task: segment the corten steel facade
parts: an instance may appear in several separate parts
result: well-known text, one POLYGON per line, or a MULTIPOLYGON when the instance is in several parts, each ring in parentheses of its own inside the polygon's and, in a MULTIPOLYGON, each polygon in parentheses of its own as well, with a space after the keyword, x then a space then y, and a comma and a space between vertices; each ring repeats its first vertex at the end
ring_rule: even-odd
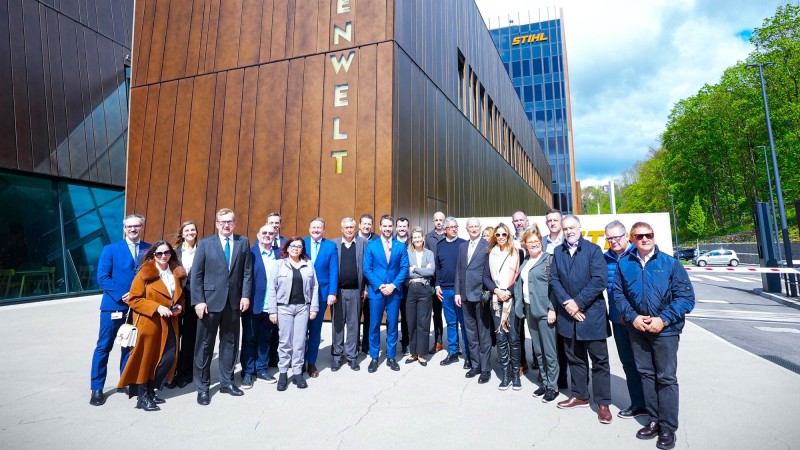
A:
POLYGON ((55 295, 97 291, 96 267, 103 245, 120 238, 124 206, 125 164, 128 115, 125 57, 131 53, 133 5, 129 0, 1 0, 0 6, 0 174, 0 303, 55 295))
POLYGON ((203 235, 214 233, 214 211, 225 206, 237 211, 237 232, 253 236, 271 210, 283 213, 283 235, 306 234, 309 221, 318 215, 328 220, 329 236, 336 236, 341 217, 393 213, 428 228, 432 214, 439 209, 454 216, 509 215, 517 208, 539 215, 550 206, 550 168, 475 4, 467 1, 317 0, 140 0, 136 2, 126 211, 147 214, 146 238, 153 239, 172 232, 182 220, 196 220, 203 235))
POLYGON ((553 175, 553 206, 565 213, 581 213, 580 190, 576 185, 568 64, 564 25, 563 11, 559 10, 557 19, 549 19, 550 10, 545 13, 549 20, 523 24, 519 15, 515 24, 489 30, 498 49, 518 96, 523 103, 526 114, 533 125, 541 146, 548 157, 553 175))

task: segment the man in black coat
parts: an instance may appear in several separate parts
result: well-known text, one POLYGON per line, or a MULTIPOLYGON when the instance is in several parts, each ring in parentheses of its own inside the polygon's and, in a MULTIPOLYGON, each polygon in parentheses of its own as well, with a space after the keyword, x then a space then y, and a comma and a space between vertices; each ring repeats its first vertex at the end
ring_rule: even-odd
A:
POLYGON ((592 379, 594 400, 598 405, 598 418, 601 423, 611 423, 612 417, 609 409, 610 399, 610 372, 606 339, 611 335, 603 293, 606 287, 607 275, 607 265, 600 247, 584 239, 581 235, 579 219, 573 215, 563 217, 564 241, 555 250, 550 273, 550 285, 559 304, 557 323, 558 332, 564 339, 571 380, 572 395, 568 399, 558 403, 560 409, 571 409, 589 406, 588 375, 588 358, 592 359, 592 379))

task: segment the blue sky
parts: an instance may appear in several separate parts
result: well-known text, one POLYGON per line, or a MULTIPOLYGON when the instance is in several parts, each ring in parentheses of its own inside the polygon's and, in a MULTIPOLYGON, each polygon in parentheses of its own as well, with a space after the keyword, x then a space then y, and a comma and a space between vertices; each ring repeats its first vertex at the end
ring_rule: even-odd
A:
POLYGON ((475 0, 484 18, 491 21, 492 27, 505 26, 510 15, 516 23, 517 15, 537 17, 541 8, 543 20, 549 15, 554 19, 558 7, 563 10, 569 64, 576 166, 576 173, 583 186, 605 183, 645 157, 650 146, 657 147, 671 109, 677 101, 695 94, 703 85, 717 83, 726 68, 745 58, 753 50, 748 40, 753 28, 759 26, 785 2, 776 0, 607 0, 596 2, 565 0, 549 5, 522 0, 475 0))

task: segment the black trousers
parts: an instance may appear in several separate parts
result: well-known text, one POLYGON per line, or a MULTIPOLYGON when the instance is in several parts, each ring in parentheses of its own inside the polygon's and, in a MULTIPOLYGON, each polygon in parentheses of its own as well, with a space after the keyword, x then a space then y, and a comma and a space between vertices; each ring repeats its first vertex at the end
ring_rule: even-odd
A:
POLYGON ((567 374, 568 364, 565 347, 564 338, 560 334, 556 333, 556 347, 559 370, 557 381, 558 388, 562 391, 568 389, 568 378, 567 374))
POLYGON ((473 302, 462 298, 462 307, 464 318, 464 326, 466 331, 471 368, 483 371, 489 371, 491 368, 490 358, 492 345, 493 321, 488 305, 477 301, 473 302))
POLYGON ((676 375, 677 369, 677 354, 680 336, 663 336, 656 334, 631 331, 629 335, 636 365, 641 377, 645 405, 651 420, 657 422, 662 429, 677 430, 678 426, 679 398, 679 388, 676 375))
MULTIPOLYGON (((191 382, 193 377, 194 358, 197 330, 197 316, 194 310, 191 306, 187 306, 186 310, 179 317, 179 323, 180 339, 178 360, 174 378, 179 381, 184 381, 191 382)), ((185 305, 191 305, 190 292, 189 284, 184 288, 185 300, 185 305)))
POLYGON ((412 355, 422 356, 424 358, 428 352, 429 337, 432 309, 431 303, 430 286, 419 283, 409 283, 407 291, 406 312, 408 315, 409 339, 409 350, 412 355))
POLYGON ((442 301, 433 293, 432 296, 432 314, 435 343, 441 343, 443 334, 444 327, 443 318, 442 320, 443 310, 442 301))
POLYGON ((205 314, 202 319, 198 319, 196 344, 194 360, 194 380, 198 391, 208 391, 210 384, 210 366, 217 335, 219 330, 219 358, 220 384, 222 388, 232 386, 234 369, 236 365, 240 330, 240 311, 227 303, 221 312, 205 314))
POLYGON ((590 357, 592 362, 592 381, 594 402, 600 405, 610 405, 611 401, 610 388, 610 372, 607 340, 591 340, 587 341, 564 337, 565 349, 571 375, 571 386, 572 396, 582 400, 588 400, 590 396, 588 388, 589 381, 588 366, 590 357))
POLYGON ((403 295, 401 299, 400 306, 400 320, 399 318, 401 332, 400 337, 400 342, 402 347, 408 347, 410 339, 409 331, 409 327, 406 310, 406 307, 408 295, 408 286, 404 286, 403 295))
POLYGON ((369 354, 369 333, 370 313, 369 300, 367 299, 366 301, 362 301, 361 313, 362 319, 362 329, 360 347, 361 351, 365 353, 369 354))
MULTIPOLYGON (((155 371, 154 378, 146 383, 137 385, 137 394, 140 396, 144 395, 148 390, 159 389, 164 385, 171 369, 176 360, 177 344, 175 333, 171 325, 171 320, 166 321, 168 329, 167 334, 167 339, 161 359, 158 364, 155 371)), ((133 395, 132 388, 130 394, 133 395)))

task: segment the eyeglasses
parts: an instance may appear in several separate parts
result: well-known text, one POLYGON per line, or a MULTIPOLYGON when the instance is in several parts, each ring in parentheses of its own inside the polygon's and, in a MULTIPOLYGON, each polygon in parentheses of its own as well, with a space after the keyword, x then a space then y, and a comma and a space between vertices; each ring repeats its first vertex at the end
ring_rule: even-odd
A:
POLYGON ((542 244, 541 241, 537 240, 535 241, 528 241, 527 240, 526 245, 540 245, 542 244))
POLYGON ((302 250, 303 248, 303 246, 301 245, 296 245, 292 244, 294 245, 289 245, 288 247, 291 251, 291 249, 298 250, 302 250))
POLYGON ((450 226, 444 227, 447 229, 457 229, 459 228, 458 225, 454 225, 456 226, 450 226))
POLYGON ((495 233, 495 237, 508 237, 508 234, 506 233, 495 233))
POLYGON ((624 234, 616 236, 606 236, 606 240, 610 242, 617 242, 626 235, 624 234))
POLYGON ((218 219, 217 223, 223 226, 227 226, 232 225, 235 223, 235 220, 231 220, 219 221, 218 219))
POLYGON ((155 257, 160 257, 158 258, 171 256, 172 252, 171 250, 166 250, 168 251, 160 252, 154 252, 155 257))
POLYGON ((633 234, 634 239, 639 240, 647 239, 649 240, 653 239, 654 235, 654 233, 650 232, 652 233, 637 234, 633 234))
POLYGON ((138 229, 143 227, 143 225, 139 224, 135 225, 125 225, 123 226, 127 229, 138 229))

